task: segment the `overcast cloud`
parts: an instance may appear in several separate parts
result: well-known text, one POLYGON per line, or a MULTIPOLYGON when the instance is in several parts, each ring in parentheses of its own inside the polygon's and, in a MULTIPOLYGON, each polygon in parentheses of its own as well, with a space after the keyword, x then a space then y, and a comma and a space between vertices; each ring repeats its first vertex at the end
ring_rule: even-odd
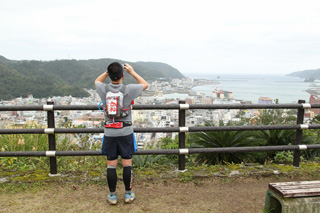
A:
POLYGON ((112 58, 130 61, 154 61, 167 63, 175 67, 185 74, 194 72, 201 73, 238 73, 285 74, 295 71, 320 68, 320 1, 314 0, 297 1, 293 0, 198 0, 191 1, 169 0, 154 1, 146 0, 123 0, 119 1, 95 0, 82 1, 78 0, 30 1, 6 0, 0 0, 0 55, 10 59, 19 60, 93 59, 104 58, 112 58))

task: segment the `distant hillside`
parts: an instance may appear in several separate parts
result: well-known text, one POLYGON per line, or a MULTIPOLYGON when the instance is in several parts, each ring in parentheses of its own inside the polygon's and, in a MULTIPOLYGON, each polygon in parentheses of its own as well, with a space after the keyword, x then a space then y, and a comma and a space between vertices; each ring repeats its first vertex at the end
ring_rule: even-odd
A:
MULTIPOLYGON (((117 61, 121 63, 128 63, 132 65, 136 72, 148 81, 153 81, 159 78, 183 78, 184 76, 176 69, 167 64, 154 62, 140 62, 136 63, 113 59, 70 60, 40 61, 30 60, 19 61, 9 60, 2 56, 0 56, 0 99, 6 100, 18 97, 25 97, 30 94, 37 98, 57 96, 62 96, 71 95, 75 97, 84 97, 89 95, 84 89, 94 88, 94 81, 99 75, 105 71, 108 65, 112 62, 117 61)), ((134 83, 135 81, 132 76, 125 75, 124 83, 134 83)))
POLYGON ((184 78, 184 77, 178 70, 171 66, 167 64, 158 62, 136 62, 136 64, 138 64, 148 68, 151 70, 160 70, 163 75, 168 78, 184 78))
POLYGON ((0 62, 4 61, 8 61, 9 60, 4 57, 0 55, 0 62))
POLYGON ((288 74, 288 76, 292 76, 299 77, 307 79, 320 79, 320 69, 316 69, 312 70, 309 70, 299 71, 288 74))

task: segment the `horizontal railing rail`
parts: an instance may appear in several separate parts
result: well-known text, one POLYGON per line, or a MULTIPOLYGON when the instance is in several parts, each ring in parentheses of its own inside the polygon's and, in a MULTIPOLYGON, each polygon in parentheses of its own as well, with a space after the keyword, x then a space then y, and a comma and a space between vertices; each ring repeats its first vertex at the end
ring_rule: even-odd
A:
MULTIPOLYGON (((158 132, 195 132, 218 131, 246 131, 269 130, 288 130, 311 129, 320 129, 320 124, 306 124, 304 125, 268 125, 246 126, 215 126, 193 127, 161 127, 163 128, 155 127, 133 128, 135 133, 158 132)), ((101 128, 56 128, 52 129, 48 128, 42 129, 31 128, 27 129, 0 129, 0 134, 64 134, 87 133, 103 133, 105 129, 101 128)))
MULTIPOLYGON (((132 105, 132 109, 137 110, 168 110, 191 109, 214 109, 212 110, 219 109, 303 109, 316 108, 320 108, 320 104, 168 104, 146 105, 140 105, 134 104, 136 105, 132 105)), ((46 111, 51 110, 98 110, 98 105, 40 105, 34 106, 0 106, 0 111, 37 111, 42 110, 46 111)))
MULTIPOLYGON (((185 170, 185 154, 211 153, 229 153, 252 152, 279 151, 284 151, 289 150, 294 151, 294 166, 299 166, 300 158, 300 150, 320 149, 320 145, 301 145, 302 139, 302 131, 306 129, 320 129, 320 124, 304 124, 304 109, 320 108, 320 104, 307 104, 301 100, 296 104, 186 104, 183 100, 176 104, 142 105, 132 105, 133 110, 179 110, 179 127, 135 127, 134 132, 139 133, 150 132, 148 133, 167 132, 179 132, 179 149, 161 150, 138 150, 134 155, 179 155, 179 170, 185 170), (259 125, 227 126, 209 126, 189 127, 185 125, 185 121, 186 117, 185 110, 205 109, 209 110, 230 109, 297 109, 297 121, 295 125, 259 125), (219 147, 221 148, 185 148, 185 132, 192 132, 221 131, 258 131, 261 130, 296 130, 296 138, 295 145, 277 146, 219 147)), ((47 128, 11 129, 0 129, 0 134, 48 134, 49 151, 0 152, 0 157, 50 157, 50 174, 57 174, 57 170, 56 157, 61 156, 97 156, 102 155, 100 151, 56 151, 56 143, 55 134, 99 133, 104 133, 104 128, 55 128, 54 119, 54 111, 73 110, 99 110, 98 105, 53 105, 53 102, 49 102, 45 105, 27 106, 0 106, 0 111, 47 111, 47 119, 48 123, 47 128)))
MULTIPOLYGON (((134 155, 175 155, 188 154, 211 153, 233 153, 254 152, 277 151, 290 151, 299 150, 316 149, 320 149, 320 145, 287 145, 283 146, 263 146, 233 147, 211 148, 195 148, 173 149, 146 150, 138 150, 134 155)), ((47 157, 68 156, 99 156, 103 154, 99 151, 18 151, 14 152, 0 152, 0 157, 47 157)))

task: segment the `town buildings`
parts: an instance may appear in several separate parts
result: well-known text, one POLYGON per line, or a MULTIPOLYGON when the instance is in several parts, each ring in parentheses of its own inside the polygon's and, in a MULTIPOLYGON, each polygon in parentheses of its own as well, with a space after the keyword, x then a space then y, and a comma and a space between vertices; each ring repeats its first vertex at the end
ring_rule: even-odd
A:
MULTIPOLYGON (((207 96, 200 92, 196 92, 192 90, 193 87, 201 85, 215 85, 214 81, 199 79, 183 78, 185 79, 173 79, 170 81, 163 79, 150 83, 148 90, 144 91, 142 96, 135 100, 135 104, 144 104, 148 105, 165 104, 177 104, 181 99, 188 104, 232 104, 248 103, 238 100, 233 99, 232 91, 213 90, 212 96, 207 96)), ((218 125, 222 122, 226 124, 230 122, 239 122, 241 118, 250 119, 259 115, 258 110, 220 109, 218 110, 187 110, 186 117, 186 126, 191 127, 198 126, 202 126, 208 123, 218 125)), ((55 127, 63 127, 70 122, 75 126, 80 126, 88 128, 103 128, 104 114, 98 110, 93 111, 91 110, 82 111, 78 110, 69 111, 63 111, 55 110, 55 127)), ((133 110, 133 119, 134 127, 178 127, 178 110, 133 110)), ((83 98, 77 98, 69 96, 37 99, 31 95, 26 98, 18 98, 8 101, 0 101, 0 105, 14 106, 37 105, 44 105, 49 101, 53 101, 55 105, 98 105, 100 101, 98 96, 95 90, 88 90, 90 96, 83 98)), ((12 126, 21 126, 29 124, 35 124, 44 128, 47 124, 47 116, 45 111, 24 111, 0 112, 0 128, 6 128, 12 126)), ((166 137, 176 138, 177 133, 167 133, 160 132, 156 133, 136 133, 137 142, 145 146, 158 142, 161 138, 166 137)), ((92 137, 98 141, 102 138, 102 134, 97 134, 92 137)), ((270 103, 269 98, 264 98, 261 103, 270 103)))

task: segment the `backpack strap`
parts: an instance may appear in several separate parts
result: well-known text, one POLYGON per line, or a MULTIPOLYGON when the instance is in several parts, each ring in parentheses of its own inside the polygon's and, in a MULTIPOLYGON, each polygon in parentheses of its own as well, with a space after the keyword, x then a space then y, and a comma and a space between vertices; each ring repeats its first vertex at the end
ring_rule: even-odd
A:
MULTIPOLYGON (((121 94, 122 92, 124 96, 125 93, 126 85, 123 84, 120 90, 121 94)), ((124 106, 121 106, 121 110, 124 111, 129 111, 127 110, 131 109, 131 107, 132 103, 127 107, 129 108, 124 108, 124 106)))

